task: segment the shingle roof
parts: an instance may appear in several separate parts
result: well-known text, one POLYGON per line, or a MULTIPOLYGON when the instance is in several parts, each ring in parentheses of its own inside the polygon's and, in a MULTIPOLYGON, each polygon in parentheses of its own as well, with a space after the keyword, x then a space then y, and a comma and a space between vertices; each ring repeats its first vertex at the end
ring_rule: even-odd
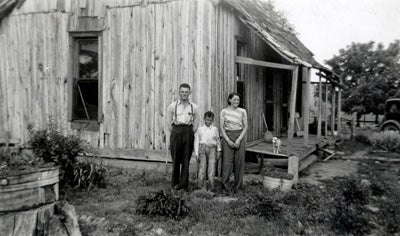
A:
POLYGON ((243 21, 246 25, 256 32, 264 41, 278 52, 282 56, 294 63, 309 66, 320 69, 326 69, 314 59, 313 54, 296 36, 290 28, 281 20, 279 15, 269 3, 258 0, 222 0, 222 3, 231 7, 235 10, 238 15, 239 19, 243 21))
POLYGON ((0 0, 0 21, 5 17, 17 6, 17 7, 21 5, 25 0, 0 0))

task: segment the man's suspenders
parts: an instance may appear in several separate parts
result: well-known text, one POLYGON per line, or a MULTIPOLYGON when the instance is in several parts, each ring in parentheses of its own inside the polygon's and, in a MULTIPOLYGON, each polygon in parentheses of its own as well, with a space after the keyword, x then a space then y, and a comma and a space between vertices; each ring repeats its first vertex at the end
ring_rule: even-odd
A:
MULTIPOLYGON (((175 117, 174 124, 177 120, 177 109, 178 101, 176 101, 175 108, 175 117)), ((191 107, 191 114, 192 118, 190 122, 193 122, 193 114, 194 116, 193 111, 193 105, 190 103, 189 103, 191 107)))

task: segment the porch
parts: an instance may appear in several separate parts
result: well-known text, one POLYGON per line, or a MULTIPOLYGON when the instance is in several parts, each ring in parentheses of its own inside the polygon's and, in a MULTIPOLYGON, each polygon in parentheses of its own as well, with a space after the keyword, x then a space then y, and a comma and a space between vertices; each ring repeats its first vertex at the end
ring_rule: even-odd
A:
POLYGON ((291 155, 299 157, 299 161, 300 160, 317 150, 317 144, 323 142, 318 142, 317 135, 309 135, 309 140, 307 145, 304 144, 304 139, 301 137, 297 137, 293 138, 290 144, 291 145, 290 149, 290 153, 287 153, 288 143, 288 137, 280 137, 281 143, 281 148, 279 153, 273 153, 273 147, 272 143, 268 143, 263 140, 265 139, 260 139, 253 142, 248 143, 246 147, 246 152, 253 152, 267 155, 273 157, 280 157, 287 158, 291 155))

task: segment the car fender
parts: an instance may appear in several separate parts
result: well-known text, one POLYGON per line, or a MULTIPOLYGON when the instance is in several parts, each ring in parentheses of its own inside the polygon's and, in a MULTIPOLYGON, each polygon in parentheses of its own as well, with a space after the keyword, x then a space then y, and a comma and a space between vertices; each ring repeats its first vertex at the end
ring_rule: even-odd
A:
POLYGON ((398 127, 399 131, 400 129, 400 122, 399 122, 395 120, 386 120, 385 122, 381 124, 380 129, 381 131, 383 127, 388 124, 392 124, 398 127))

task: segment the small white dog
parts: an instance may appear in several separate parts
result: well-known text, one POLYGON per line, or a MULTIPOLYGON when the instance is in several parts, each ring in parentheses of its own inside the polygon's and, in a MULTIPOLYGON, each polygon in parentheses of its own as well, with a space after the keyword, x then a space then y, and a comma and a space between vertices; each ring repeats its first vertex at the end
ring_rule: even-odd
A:
POLYGON ((273 153, 278 153, 280 152, 281 144, 281 140, 279 138, 275 137, 274 136, 272 140, 273 146, 273 153))

